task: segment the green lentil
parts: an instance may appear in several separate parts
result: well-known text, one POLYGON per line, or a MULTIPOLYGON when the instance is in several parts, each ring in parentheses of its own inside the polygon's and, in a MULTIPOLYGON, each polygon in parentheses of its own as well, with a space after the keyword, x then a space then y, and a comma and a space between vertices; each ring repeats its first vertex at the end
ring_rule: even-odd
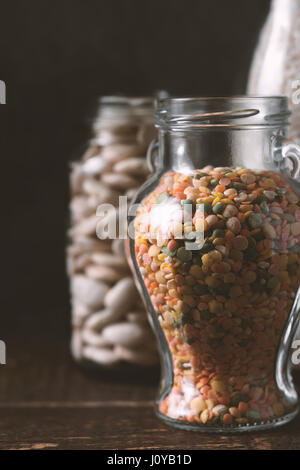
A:
POLYGON ((260 420, 260 413, 258 411, 250 409, 248 409, 246 413, 247 418, 251 420, 251 421, 256 420, 260 420))
POLYGON ((213 237, 216 238, 224 238, 226 233, 226 231, 222 229, 215 229, 212 234, 213 237))
POLYGON ((242 393, 236 393, 232 398, 231 402, 231 406, 237 407, 238 406, 240 402, 246 402, 248 401, 247 396, 242 393))
POLYGON ((166 200, 168 197, 169 199, 169 194, 166 192, 164 192, 160 194, 156 199, 156 203, 159 204, 166 200))
POLYGON ((187 250, 183 247, 180 247, 177 251, 177 256, 181 261, 186 262, 191 261, 192 259, 192 252, 191 250, 187 250))
POLYGON ((255 229, 261 226, 263 222, 263 221, 260 215, 256 213, 251 213, 248 218, 248 222, 249 226, 253 229, 255 229))
POLYGON ((213 186, 217 186, 219 182, 219 180, 215 178, 213 178, 210 180, 210 184, 213 186))
POLYGON ((202 261, 200 256, 197 254, 193 253, 192 258, 192 263, 196 265, 202 265, 202 261))
POLYGON ((209 174, 202 172, 198 172, 193 176, 195 179, 199 179, 203 177, 210 176, 209 174))
POLYGON ((215 290, 216 295, 227 296, 231 287, 232 287, 232 284, 228 283, 224 283, 217 287, 215 290))
POLYGON ((203 246, 199 251, 202 253, 207 253, 212 250, 216 248, 214 246, 213 244, 209 242, 205 242, 203 246))
POLYGON ((253 237, 256 241, 264 240, 265 237, 263 232, 260 229, 260 231, 254 234, 253 237))
POLYGON ((299 267, 297 263, 290 263, 292 264, 288 264, 287 267, 288 272, 293 275, 297 273, 298 269, 298 267, 299 267))
POLYGON ((202 209, 203 206, 203 209, 204 213, 208 215, 212 214, 212 208, 211 204, 206 202, 207 203, 202 203, 197 205, 198 208, 201 209, 202 209))
POLYGON ((182 203, 183 207, 187 206, 191 206, 192 208, 192 213, 193 215, 196 209, 196 206, 193 200, 189 199, 184 199, 186 200, 182 200, 182 203))
POLYGON ((224 210, 226 206, 226 204, 222 202, 217 202, 219 203, 216 203, 212 210, 213 210, 214 215, 215 214, 221 214, 224 210))
POLYGON ((267 202, 267 198, 262 194, 261 194, 257 196, 255 200, 255 203, 259 205, 263 203, 263 202, 267 202))
POLYGON ((172 252, 170 250, 169 251, 167 247, 162 247, 161 250, 163 253, 167 255, 172 257, 176 255, 177 250, 176 250, 172 252))
POLYGON ((232 185, 233 188, 237 190, 242 190, 246 189, 247 186, 245 184, 238 182, 233 182, 232 185))
POLYGON ((265 200, 261 202, 260 207, 262 211, 265 215, 268 215, 270 211, 269 208, 269 206, 266 200, 265 200))
POLYGON ((267 283, 267 288, 272 289, 276 288, 279 282, 279 279, 275 276, 274 276, 270 278, 267 283))
POLYGON ((212 317, 212 313, 211 315, 210 311, 206 310, 201 310, 200 313, 201 320, 206 321, 210 320, 212 317))
POLYGON ((197 284, 193 286, 193 291, 198 295, 203 295, 207 294, 208 291, 207 286, 201 284, 197 284))

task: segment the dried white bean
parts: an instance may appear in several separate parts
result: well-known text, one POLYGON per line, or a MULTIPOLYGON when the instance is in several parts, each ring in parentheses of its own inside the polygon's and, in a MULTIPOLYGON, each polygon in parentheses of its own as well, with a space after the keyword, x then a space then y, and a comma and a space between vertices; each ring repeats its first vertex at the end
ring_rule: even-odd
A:
POLYGON ((141 154, 141 150, 140 146, 136 145, 120 144, 114 144, 116 145, 111 145, 104 147, 102 151, 102 155, 108 162, 115 163, 121 160, 131 157, 138 156, 141 154))
POLYGON ((118 362, 119 360, 118 356, 116 354, 113 350, 106 348, 99 348, 91 346, 85 346, 82 351, 82 357, 86 359, 90 360, 94 362, 109 366, 114 364, 118 362))
POLYGON ((125 254, 125 247, 124 240, 120 239, 114 239, 112 243, 112 250, 115 254, 123 256, 127 256, 125 254))
POLYGON ((72 333, 71 344, 71 350, 73 357, 77 360, 79 360, 81 358, 82 352, 82 345, 81 330, 76 328, 74 328, 72 333))
POLYGON ((85 193, 91 195, 97 194, 95 195, 101 194, 101 185, 100 181, 93 178, 85 178, 82 184, 82 188, 85 193))
POLYGON ((114 189, 126 190, 127 189, 134 187, 138 187, 139 183, 136 179, 128 175, 124 174, 108 173, 106 173, 102 175, 101 179, 102 183, 103 183, 114 189))
POLYGON ((123 314, 121 310, 104 309, 102 310, 94 313, 86 320, 85 324, 85 328, 93 330, 98 331, 104 327, 105 326, 113 322, 119 321, 122 318, 123 314))
POLYGON ((89 159, 84 163, 83 168, 83 172, 87 175, 95 175, 106 170, 109 170, 111 166, 103 157, 102 155, 98 155, 89 159))
POLYGON ((75 319, 75 322, 79 321, 81 322, 90 315, 92 310, 85 304, 81 302, 75 298, 73 298, 72 305, 72 316, 74 321, 75 319))
POLYGON ((70 179, 71 190, 73 194, 76 194, 80 192, 82 188, 82 184, 84 179, 84 177, 82 169, 82 164, 78 163, 73 163, 72 165, 72 169, 70 179))
POLYGON ((108 253, 93 253, 91 256, 91 261, 92 261, 96 264, 112 267, 116 267, 127 268, 128 266, 126 259, 122 256, 114 254, 108 253))
POLYGON ((104 301, 104 305, 114 310, 121 310, 124 312, 126 312, 133 307, 138 297, 138 293, 135 286, 134 282, 132 278, 127 277, 121 280, 107 292, 104 301))
POLYGON ((116 282, 121 279, 124 275, 124 271, 123 271, 119 269, 105 266, 97 265, 93 264, 95 265, 88 265, 85 270, 86 275, 90 278, 110 283, 116 282))
POLYGON ((102 335, 93 331, 89 329, 83 328, 82 333, 82 342, 91 346, 100 347, 111 347, 111 343, 106 340, 102 335))
POLYGON ((103 336, 109 341, 113 344, 117 345, 121 345, 125 346, 132 347, 142 344, 145 338, 149 337, 149 332, 144 328, 140 325, 132 323, 125 322, 121 323, 118 323, 105 327, 102 331, 103 336))
POLYGON ((113 170, 118 173, 124 174, 135 175, 140 176, 138 175, 145 176, 149 171, 145 159, 136 157, 135 158, 131 158, 125 159, 119 162, 114 165, 113 170))
POLYGON ((83 275, 75 275, 71 280, 71 291, 73 296, 77 299, 91 308, 100 308, 103 304, 104 298, 108 290, 107 285, 103 282, 94 280, 87 277, 83 275))
POLYGON ((95 235, 96 233, 96 226, 99 219, 96 215, 93 215, 83 219, 78 223, 74 225, 70 232, 76 236, 77 235, 95 235))
POLYGON ((76 222, 77 222, 81 219, 86 216, 89 216, 91 213, 91 208, 89 207, 88 200, 86 196, 75 196, 72 200, 70 204, 70 209, 72 217, 72 219, 76 222))
POLYGON ((74 243, 70 248, 74 249, 74 253, 80 254, 87 251, 107 252, 111 247, 111 241, 109 240, 101 240, 92 238, 87 236, 77 235, 74 238, 74 243))
POLYGON ((83 270, 90 262, 90 255, 86 253, 84 253, 76 257, 73 257, 69 256, 67 264, 67 272, 70 274, 83 270))

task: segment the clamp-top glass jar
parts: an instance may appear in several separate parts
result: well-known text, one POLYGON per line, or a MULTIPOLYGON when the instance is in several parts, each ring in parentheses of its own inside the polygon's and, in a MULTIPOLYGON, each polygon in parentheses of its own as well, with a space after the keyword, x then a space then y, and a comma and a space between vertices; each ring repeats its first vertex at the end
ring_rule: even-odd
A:
POLYGON ((235 97, 231 98, 204 98, 166 99, 159 102, 157 108, 157 124, 160 138, 149 147, 148 162, 156 171, 136 196, 137 215, 128 217, 134 228, 130 248, 138 286, 142 293, 160 345, 163 374, 155 412, 168 423, 184 429, 208 432, 232 432, 271 428, 291 420, 298 412, 298 397, 292 381, 290 357, 291 346, 299 321, 300 235, 300 212, 299 147, 286 141, 289 114, 286 97, 235 97))

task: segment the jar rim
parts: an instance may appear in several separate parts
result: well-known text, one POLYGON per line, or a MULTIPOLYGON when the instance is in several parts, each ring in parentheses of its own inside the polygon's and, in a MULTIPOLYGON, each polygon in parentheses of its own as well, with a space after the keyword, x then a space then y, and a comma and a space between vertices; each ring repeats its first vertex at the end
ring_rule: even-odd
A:
POLYGON ((143 119, 154 120, 154 108, 155 98, 148 96, 138 96, 116 95, 108 95, 106 96, 101 96, 98 101, 99 104, 94 126, 98 127, 106 123, 122 122, 126 120, 143 119))
POLYGON ((248 126, 279 127, 288 125, 291 113, 288 108, 288 97, 277 95, 269 96, 238 95, 229 97, 178 97, 164 98, 156 101, 156 127, 177 130, 194 130, 198 128, 213 127, 243 127, 248 126))

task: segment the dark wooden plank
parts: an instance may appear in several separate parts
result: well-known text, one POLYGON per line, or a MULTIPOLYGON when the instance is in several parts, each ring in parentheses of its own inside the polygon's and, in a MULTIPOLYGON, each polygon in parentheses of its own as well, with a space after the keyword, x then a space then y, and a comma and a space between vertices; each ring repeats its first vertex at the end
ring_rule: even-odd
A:
POLYGON ((149 373, 132 369, 130 374, 124 372, 100 370, 96 373, 92 371, 88 372, 81 368, 72 360, 67 342, 53 342, 43 343, 35 342, 28 344, 23 342, 16 343, 7 340, 7 364, 0 367, 1 380, 0 395, 0 402, 36 401, 40 402, 77 401, 125 400, 151 400, 155 397, 159 376, 158 369, 149 373))
POLYGON ((170 428, 154 416, 153 403, 157 388, 157 377, 148 373, 137 373, 131 377, 117 373, 110 374, 100 373, 96 376, 85 373, 71 360, 67 342, 47 343, 14 343, 9 341, 7 345, 7 365, 0 367, 1 378, 0 399, 1 424, 0 431, 0 449, 17 448, 82 449, 281 449, 300 449, 300 417, 290 424, 272 431, 230 436, 220 436, 191 433, 170 428))
POLYGON ((207 449, 300 449, 300 419, 289 425, 279 430, 247 435, 223 436, 191 433, 174 429, 165 425, 155 417, 151 406, 141 407, 114 407, 102 406, 91 409, 87 408, 54 409, 42 408, 1 409, 0 449, 19 449, 38 448, 63 449, 207 449))

